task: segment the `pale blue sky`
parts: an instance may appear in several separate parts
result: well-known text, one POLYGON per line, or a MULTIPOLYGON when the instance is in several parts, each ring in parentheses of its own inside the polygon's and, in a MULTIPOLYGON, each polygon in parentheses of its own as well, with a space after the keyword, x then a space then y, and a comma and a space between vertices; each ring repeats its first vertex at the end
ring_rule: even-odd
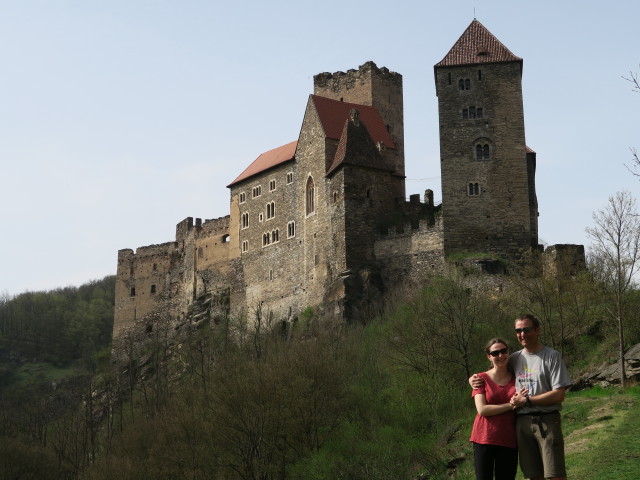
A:
POLYGON ((0 251, 0 292, 17 293, 83 283, 116 272, 117 250, 174 240, 175 224, 187 217, 215 218, 229 214, 228 183, 262 152, 297 139, 314 74, 355 68, 369 60, 403 74, 404 86, 407 194, 433 189, 440 200, 438 120, 432 68, 447 52, 475 16, 514 53, 524 59, 523 88, 527 144, 538 153, 537 189, 540 213, 540 239, 547 243, 588 243, 583 229, 590 224, 592 211, 605 206, 608 196, 624 188, 637 195, 639 184, 622 165, 630 160, 629 146, 640 146, 638 123, 640 97, 621 76, 640 69, 639 2, 541 1, 368 1, 332 0, 321 2, 248 0, 243 2, 132 0, 34 0, 0 1, 0 141, 2 225, 0 251))

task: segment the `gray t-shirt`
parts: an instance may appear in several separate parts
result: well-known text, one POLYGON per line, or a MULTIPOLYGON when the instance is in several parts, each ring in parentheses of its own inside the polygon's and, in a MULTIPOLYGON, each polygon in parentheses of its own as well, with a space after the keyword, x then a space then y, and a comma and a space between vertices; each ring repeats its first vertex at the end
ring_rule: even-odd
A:
MULTIPOLYGON (((523 387, 528 389, 529 395, 533 396, 563 387, 567 387, 572 384, 566 367, 559 352, 548 347, 544 346, 541 350, 533 354, 527 353, 524 349, 511 354, 509 362, 515 373, 516 385, 516 392, 523 387)), ((516 410, 516 414, 523 414, 535 412, 549 413, 550 412, 559 411, 562 407, 561 403, 541 406, 522 407, 516 410)))

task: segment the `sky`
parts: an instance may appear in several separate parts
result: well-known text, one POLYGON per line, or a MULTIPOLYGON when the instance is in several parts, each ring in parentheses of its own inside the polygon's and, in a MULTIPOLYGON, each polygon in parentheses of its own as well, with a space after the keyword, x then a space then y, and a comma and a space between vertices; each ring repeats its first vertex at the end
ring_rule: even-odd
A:
POLYGON ((263 152, 297 139, 315 73, 345 71, 371 60, 403 75, 407 195, 433 188, 437 202, 441 200, 437 101, 432 66, 441 60, 475 17, 517 56, 524 58, 523 89, 527 145, 537 152, 537 186, 540 241, 546 244, 566 243, 589 244, 584 228, 592 224, 592 212, 605 207, 608 197, 624 189, 637 196, 640 184, 623 165, 632 161, 630 147, 640 147, 639 123, 640 97, 622 77, 640 71, 639 2, 458 0, 454 2, 353 0, 302 1, 106 0, 0 0, 0 294, 15 294, 82 284, 116 272, 118 250, 174 241, 176 224, 188 216, 209 219, 229 215, 229 192, 226 186, 263 152))

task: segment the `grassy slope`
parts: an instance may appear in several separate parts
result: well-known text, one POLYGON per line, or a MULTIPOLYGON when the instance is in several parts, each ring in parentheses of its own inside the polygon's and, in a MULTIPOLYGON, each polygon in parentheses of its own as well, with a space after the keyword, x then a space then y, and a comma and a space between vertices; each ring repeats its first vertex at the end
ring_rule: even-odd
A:
MULTIPOLYGON (((639 385, 622 394, 617 388, 606 389, 596 388, 579 392, 569 393, 564 403, 563 416, 563 427, 569 479, 592 480, 637 480, 640 476, 640 389, 639 385)), ((474 480, 473 463, 473 453, 468 441, 471 423, 461 434, 451 449, 466 458, 448 478, 458 480, 474 480)), ((518 471, 517 480, 524 480, 522 474, 518 471)))
POLYGON ((564 417, 568 473, 569 478, 608 480, 634 480, 640 477, 640 402, 640 387, 635 387, 622 394, 617 390, 594 389, 569 395, 565 404, 564 417))

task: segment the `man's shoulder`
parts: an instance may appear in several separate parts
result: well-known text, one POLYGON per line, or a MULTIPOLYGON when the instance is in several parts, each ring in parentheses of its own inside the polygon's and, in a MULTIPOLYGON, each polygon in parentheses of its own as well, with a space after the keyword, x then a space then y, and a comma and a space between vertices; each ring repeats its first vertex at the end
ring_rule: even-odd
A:
POLYGON ((523 349, 516 351, 510 354, 510 359, 516 360, 517 359, 522 355, 524 349, 523 349))
POLYGON ((561 356, 560 352, 552 348, 545 345, 538 353, 542 356, 551 357, 561 357, 561 356))

